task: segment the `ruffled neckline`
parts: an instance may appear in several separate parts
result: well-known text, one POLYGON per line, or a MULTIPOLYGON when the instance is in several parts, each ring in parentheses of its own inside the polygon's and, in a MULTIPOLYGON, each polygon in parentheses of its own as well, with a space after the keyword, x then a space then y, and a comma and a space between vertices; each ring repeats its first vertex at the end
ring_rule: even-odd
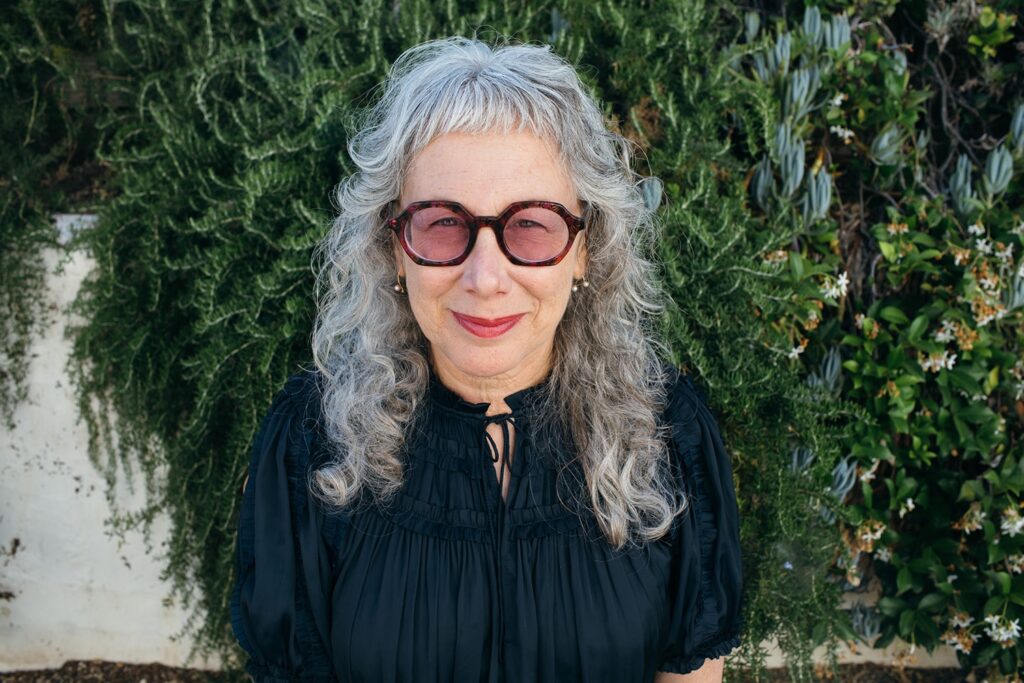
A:
MULTIPOLYGON (((466 400, 453 390, 444 384, 431 366, 429 380, 429 395, 435 403, 446 408, 465 414, 484 416, 490 405, 486 402, 480 403, 473 403, 466 400)), ((540 382, 532 386, 514 392, 504 397, 504 401, 509 407, 514 415, 538 397, 549 384, 550 374, 540 382)))

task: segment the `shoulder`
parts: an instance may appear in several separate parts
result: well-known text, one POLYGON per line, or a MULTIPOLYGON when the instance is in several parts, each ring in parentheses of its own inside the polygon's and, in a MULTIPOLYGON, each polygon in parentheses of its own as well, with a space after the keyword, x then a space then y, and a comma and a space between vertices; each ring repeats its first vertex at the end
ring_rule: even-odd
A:
POLYGON ((707 410, 708 406, 707 393, 694 377, 690 374, 670 363, 663 363, 665 398, 663 417, 667 423, 677 425, 685 424, 696 420, 702 409, 707 410))
POLYGON ((250 474, 266 461, 280 457, 290 479, 300 477, 312 467, 318 465, 323 450, 322 411, 321 404, 323 392, 322 374, 318 370, 303 367, 291 374, 273 395, 270 405, 265 411, 253 443, 250 474))
POLYGON ((321 415, 321 403, 323 392, 323 377, 317 368, 302 367, 288 377, 282 388, 277 393, 272 404, 271 411, 288 411, 295 415, 300 416, 305 421, 318 422, 321 415))

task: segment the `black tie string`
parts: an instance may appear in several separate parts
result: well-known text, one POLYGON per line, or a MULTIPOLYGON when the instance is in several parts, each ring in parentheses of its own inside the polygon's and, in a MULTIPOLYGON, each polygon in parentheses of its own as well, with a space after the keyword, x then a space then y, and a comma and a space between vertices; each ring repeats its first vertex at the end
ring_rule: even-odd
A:
MULTIPOLYGON (((490 460, 496 464, 501 457, 501 464, 498 482, 499 497, 498 502, 497 528, 495 540, 495 547, 498 579, 497 583, 499 608, 496 615, 498 623, 497 629, 499 654, 499 664, 504 662, 504 624, 505 620, 503 606, 503 539, 505 503, 502 497, 504 489, 504 475, 507 467, 511 480, 511 467, 509 463, 510 453, 510 422, 514 424, 515 419, 511 412, 490 416, 485 416, 483 433, 485 446, 489 449, 490 460), (494 439, 487 430, 489 424, 499 424, 502 430, 503 442, 500 454, 494 439)), ((489 471, 488 476, 492 476, 489 471)))

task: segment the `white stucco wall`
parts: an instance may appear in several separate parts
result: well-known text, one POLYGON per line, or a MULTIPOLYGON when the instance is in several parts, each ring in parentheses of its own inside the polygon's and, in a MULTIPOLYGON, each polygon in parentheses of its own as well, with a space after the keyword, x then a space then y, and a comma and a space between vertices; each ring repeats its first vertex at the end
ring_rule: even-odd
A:
MULTIPOLYGON (((123 547, 106 533, 104 521, 110 513, 103 481, 87 457, 87 428, 77 421, 74 393, 65 371, 70 345, 64 338, 65 310, 93 264, 78 253, 59 274, 50 273, 47 293, 56 307, 51 324, 36 341, 28 379, 30 395, 17 409, 14 432, 0 431, 0 596, 0 671, 56 667, 73 658, 218 668, 216 661, 186 661, 191 643, 171 640, 183 627, 185 615, 178 605, 164 606, 169 587, 159 579, 163 564, 158 556, 169 531, 166 518, 156 521, 152 553, 148 553, 139 534, 131 535, 123 547)), ((902 643, 881 651, 842 652, 841 662, 894 662, 908 649, 902 643)), ((956 666, 955 654, 945 645, 930 656, 921 648, 904 660, 909 666, 956 666)), ((116 502, 121 509, 137 509, 143 501, 142 491, 130 492, 120 476, 116 502)), ((766 643, 771 668, 785 665, 773 643, 766 643)), ((64 233, 75 229, 76 217, 62 217, 58 223, 64 233)), ((51 271, 59 260, 56 251, 45 255, 51 271)))
MULTIPOLYGON (((55 250, 45 254, 51 272, 47 294, 55 306, 51 324, 36 341, 28 378, 28 399, 17 407, 14 432, 0 428, 0 592, 0 671, 56 667, 70 659, 95 659, 185 665, 190 643, 171 640, 184 626, 185 615, 179 606, 164 606, 169 587, 159 579, 162 564, 158 556, 170 526, 165 518, 156 522, 152 553, 147 553, 140 533, 132 534, 121 548, 103 525, 111 510, 105 496, 105 483, 88 459, 86 425, 78 423, 73 388, 64 370, 71 344, 64 337, 66 309, 93 263, 77 253, 60 274, 52 274, 59 257, 55 250)), ((145 496, 141 490, 131 493, 122 481, 117 497, 119 507, 138 510, 145 496)), ((190 662, 191 667, 216 668, 216 662, 190 662)), ((74 230, 74 223, 63 217, 58 227, 74 230)))

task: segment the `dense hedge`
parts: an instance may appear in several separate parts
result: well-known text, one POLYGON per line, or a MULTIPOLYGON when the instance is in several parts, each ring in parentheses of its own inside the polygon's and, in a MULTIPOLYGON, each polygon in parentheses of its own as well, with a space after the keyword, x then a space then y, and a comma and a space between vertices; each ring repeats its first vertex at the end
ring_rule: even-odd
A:
MULTIPOLYGON (((113 481, 119 465, 141 470, 150 498, 144 510, 113 510, 116 529, 146 528, 156 513, 170 514, 174 534, 165 559, 173 594, 192 606, 199 648, 237 656, 226 620, 238 492, 256 425, 286 376, 307 359, 313 311, 310 252, 331 217, 330 189, 352 169, 344 149, 351 125, 394 58, 412 43, 456 33, 547 42, 581 68, 610 119, 645 150, 640 171, 662 179, 647 186, 666 227, 664 280, 677 304, 664 321, 676 354, 706 385, 733 458, 741 509, 746 588, 744 647, 731 661, 763 667, 762 639, 778 638, 796 680, 811 678, 810 649, 821 642, 895 637, 929 647, 941 638, 963 642, 958 623, 996 613, 1016 619, 1024 593, 1008 562, 1021 539, 1005 530, 1020 493, 1019 306, 981 324, 975 317, 995 306, 983 275, 1013 282, 998 254, 1019 237, 1020 173, 977 182, 994 140, 1014 155, 1019 137, 1006 137, 1021 76, 1009 54, 1017 27, 1005 14, 944 14, 937 2, 863 2, 844 20, 839 2, 805 13, 799 2, 772 12, 697 2, 369 2, 358 4, 305 0, 287 3, 25 2, 16 8, 1 54, 11 64, 15 55, 59 53, 58 34, 33 20, 37 3, 98 28, 91 43, 66 42, 71 62, 90 64, 90 91, 103 105, 98 144, 82 143, 111 174, 99 224, 71 246, 88 249, 98 264, 75 304, 85 323, 74 329, 75 376, 97 463, 113 481), (879 607, 837 611, 841 589, 865 589, 875 575, 886 593, 879 607), (950 52, 990 80, 963 89, 969 75, 939 69, 950 52), (949 182, 950 159, 962 152, 977 161, 973 179, 949 182), (951 338, 970 344, 957 367, 941 351, 951 338), (985 540, 969 533, 978 514, 1002 515, 1003 528, 983 519, 985 540), (988 254, 976 245, 967 216, 988 232, 988 254)), ((989 637, 962 660, 1010 671, 1021 661, 1019 640, 993 651, 989 637)), ((21 64, 13 81, 22 95, 0 121, 23 121, 28 94, 46 95, 21 64)), ((27 154, 33 173, 48 167, 45 154, 27 154)), ((20 289, 5 282, 2 296, 16 302, 20 289)), ((20 162, 0 156, 6 178, 20 162)), ((22 211, 31 201, 22 194, 11 203, 22 211)))
POLYGON ((859 2, 855 13, 794 6, 787 21, 746 13, 731 51, 736 82, 762 111, 761 124, 743 134, 750 163, 749 190, 762 232, 777 236, 779 250, 757 255, 780 266, 776 303, 766 314, 793 359, 823 395, 840 393, 869 413, 841 443, 844 454, 830 492, 843 503, 839 513, 845 548, 836 561, 851 585, 879 584, 883 597, 875 610, 858 608, 853 613, 855 629, 880 648, 896 638, 931 650, 942 642, 954 647, 965 665, 991 665, 1004 675, 1024 667, 1024 641, 1019 637, 1024 608, 1024 520, 1021 515, 1024 480, 1024 258, 1024 100, 1024 43, 1013 4, 885 2, 859 2))

